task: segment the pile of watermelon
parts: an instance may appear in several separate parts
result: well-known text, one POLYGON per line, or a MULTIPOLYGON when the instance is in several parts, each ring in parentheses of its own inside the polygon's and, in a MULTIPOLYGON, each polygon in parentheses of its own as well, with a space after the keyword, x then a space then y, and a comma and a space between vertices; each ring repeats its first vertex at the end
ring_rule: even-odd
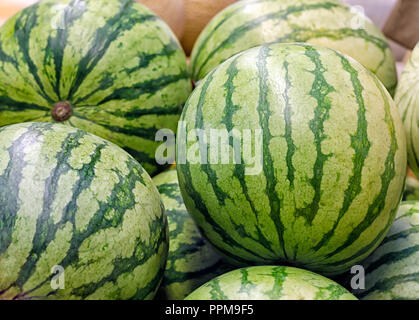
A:
POLYGON ((43 0, 17 13, 0 28, 0 299, 151 299, 260 300, 419 299, 419 180, 419 129, 416 112, 419 108, 419 44, 397 85, 395 62, 385 37, 367 17, 337 0, 241 0, 222 11, 206 26, 196 43, 189 63, 174 33, 156 14, 134 0, 43 0), (176 168, 168 155, 176 153, 176 168), (412 171, 405 183, 408 164, 412 171), (162 149, 168 158, 162 162, 162 149))

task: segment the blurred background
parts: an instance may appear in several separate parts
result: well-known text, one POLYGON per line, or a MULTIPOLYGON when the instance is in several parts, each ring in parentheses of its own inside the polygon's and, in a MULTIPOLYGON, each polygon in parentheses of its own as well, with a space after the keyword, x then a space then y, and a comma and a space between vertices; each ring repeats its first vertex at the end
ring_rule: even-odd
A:
POLYGON ((36 2, 36 0, 0 0, 0 25, 4 23, 9 17, 24 7, 32 4, 36 2))

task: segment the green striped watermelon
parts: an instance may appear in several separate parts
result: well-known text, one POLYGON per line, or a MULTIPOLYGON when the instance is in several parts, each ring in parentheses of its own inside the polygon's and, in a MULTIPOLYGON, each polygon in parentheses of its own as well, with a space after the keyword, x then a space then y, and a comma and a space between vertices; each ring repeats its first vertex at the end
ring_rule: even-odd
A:
POLYGON ((178 130, 177 157, 179 182, 186 207, 211 243, 227 256, 241 263, 277 264, 284 261, 326 274, 335 274, 343 272, 355 263, 364 259, 378 246, 393 222, 402 195, 406 173, 406 147, 402 124, 393 100, 377 78, 356 61, 336 51, 327 48, 302 44, 273 44, 251 49, 228 60, 208 75, 194 91, 186 103, 178 130), (222 143, 223 149, 216 149, 217 144, 203 143, 212 140, 216 129, 229 133, 222 143), (214 156, 230 155, 230 161, 222 165, 214 156), (253 163, 246 149, 256 155, 253 163), (263 140, 259 149, 257 139, 263 140), (242 149, 237 149, 237 140, 242 149))
POLYGON ((408 201, 419 200, 419 181, 415 178, 411 176, 407 176, 405 189, 403 195, 403 201, 408 201))
POLYGON ((185 55, 174 35, 163 21, 143 6, 132 0, 44 0, 22 11, 10 19, 0 30, 0 126, 28 121, 47 122, 58 122, 86 130, 117 144, 134 156, 151 175, 159 169, 154 159, 159 142, 154 141, 157 129, 166 128, 175 130, 183 105, 191 90, 185 55))
POLYGON ((59 124, 43 123, 25 123, 0 127, 0 299, 152 299, 163 277, 168 248, 168 237, 167 222, 160 196, 150 177, 138 163, 122 149, 98 137, 81 130, 59 124), (62 287, 55 284, 59 280, 62 279, 62 287), (56 268, 61 268, 61 272, 55 273, 56 268))
POLYGON ((395 100, 401 114, 405 129, 407 139, 408 161, 410 167, 417 177, 419 177, 419 126, 418 122, 419 100, 419 42, 413 51, 409 60, 401 76, 399 84, 396 91, 395 100))
POLYGON ((222 262, 220 255, 216 253, 210 244, 201 235, 197 227, 185 208, 180 191, 178 182, 176 169, 172 169, 155 176, 153 180, 162 197, 168 218, 170 243, 168 258, 165 274, 160 290, 159 297, 170 300, 179 300, 183 299, 194 290, 209 280, 229 270, 228 265, 222 262))
POLYGON ((192 75, 195 80, 201 79, 215 67, 235 54, 253 47, 273 42, 305 42, 325 46, 342 52, 356 59, 377 75, 389 91, 393 94, 397 81, 397 76, 394 58, 385 37, 372 21, 359 12, 337 0, 244 0, 232 5, 217 15, 207 26, 198 38, 191 55, 191 65, 192 75))
POLYGON ((356 298, 340 285, 329 279, 309 271, 292 267, 274 266, 256 266, 235 270, 214 279, 210 281, 196 290, 185 299, 190 300, 356 300, 356 298))
POLYGON ((353 291, 362 299, 387 300, 406 300, 408 299, 419 300, 419 201, 408 201, 402 202, 395 221, 387 235, 382 243, 374 253, 363 263, 365 270, 365 289, 353 291))

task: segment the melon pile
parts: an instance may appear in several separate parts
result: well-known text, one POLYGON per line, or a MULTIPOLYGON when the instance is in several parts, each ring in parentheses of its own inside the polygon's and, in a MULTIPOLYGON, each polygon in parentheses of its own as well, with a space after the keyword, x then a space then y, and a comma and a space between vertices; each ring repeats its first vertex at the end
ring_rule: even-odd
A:
POLYGON ((393 55, 383 34, 366 16, 337 0, 251 0, 214 2, 207 13, 235 1, 210 21, 194 44, 189 65, 180 41, 187 29, 187 1, 170 2, 172 16, 154 2, 129 0, 43 0, 18 12, 0 28, 0 299, 104 300, 149 299, 181 300, 304 300, 419 299, 418 213, 419 209, 418 120, 419 46, 415 49, 398 85, 393 55), (354 267, 362 273, 354 282, 354 267), (407 165, 412 169, 406 181, 407 165))

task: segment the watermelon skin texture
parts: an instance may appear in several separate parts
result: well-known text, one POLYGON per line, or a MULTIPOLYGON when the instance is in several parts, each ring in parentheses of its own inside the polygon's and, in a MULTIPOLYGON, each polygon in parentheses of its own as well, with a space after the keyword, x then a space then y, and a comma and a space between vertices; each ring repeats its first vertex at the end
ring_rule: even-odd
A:
POLYGON ((419 152, 419 127, 418 123, 419 99, 419 43, 412 52, 411 56, 402 73, 396 93, 395 98, 396 105, 398 106, 403 122, 405 128, 407 140, 408 160, 409 166, 417 177, 419 177, 419 160, 418 156, 419 152))
POLYGON ((407 176, 405 189, 403 195, 403 201, 410 201, 419 200, 419 182, 416 178, 409 176, 407 176))
MULTIPOLYGON (((198 86, 187 101, 181 117, 183 124, 178 129, 177 152, 178 159, 185 153, 187 158, 177 163, 179 183, 186 207, 205 235, 220 252, 244 266, 251 262, 267 265, 285 262, 321 273, 333 275, 343 272, 369 255, 380 243, 394 220, 403 191, 406 174, 406 144, 400 117, 392 99, 379 80, 355 60, 327 48, 302 44, 274 44, 251 49, 230 59, 211 72, 198 86), (200 140, 193 133, 197 128, 206 133, 208 142, 209 129, 217 129, 244 134, 246 130, 251 130, 253 142, 257 131, 261 129, 263 143, 255 165, 243 158, 241 163, 211 164, 210 154, 218 151, 209 149, 204 164, 193 160, 195 148, 200 140), (261 170, 256 174, 245 173, 259 165, 261 170), (186 138, 181 141, 182 129, 186 138)), ((232 158, 235 141, 229 139, 227 150, 232 158)))
POLYGON ((24 122, 55 122, 52 113, 53 106, 60 102, 69 102, 72 106, 72 116, 61 123, 85 130, 117 144, 137 159, 152 176, 162 169, 155 161, 155 151, 160 143, 155 141, 155 134, 158 129, 166 128, 175 131, 183 105, 191 91, 191 83, 187 69, 185 55, 173 33, 165 23, 145 7, 131 0, 54 0, 46 0, 25 9, 10 19, 0 30, 0 126, 24 122))
POLYGON ((344 288, 335 282, 322 276, 309 271, 292 267, 276 266, 255 266, 232 271, 216 278, 210 281, 196 290, 187 297, 186 300, 357 300, 354 296, 344 288))
POLYGON ((382 243, 368 259, 362 263, 365 269, 365 289, 353 291, 359 298, 367 300, 419 300, 419 201, 406 201, 401 204, 395 221, 382 243))
POLYGON ((148 174, 130 155, 115 145, 89 133, 72 127, 49 123, 23 123, 0 128, 0 299, 107 299, 152 299, 163 277, 168 249, 168 236, 167 221, 160 195, 148 174), (53 290, 51 284, 52 268, 59 265, 64 269, 64 289, 53 290))
POLYGON ((155 176, 153 179, 162 198, 167 213, 169 228, 169 235, 170 241, 168 259, 164 278, 158 294, 158 298, 169 300, 182 300, 189 294, 197 288, 211 279, 232 269, 232 267, 223 262, 221 257, 214 249, 211 245, 200 233, 194 221, 185 208, 179 187, 176 169, 172 169, 155 176))
POLYGON ((235 3, 218 14, 205 28, 198 39, 191 54, 191 72, 194 79, 199 80, 203 78, 214 68, 222 62, 240 52, 253 47, 274 42, 305 42, 325 46, 342 52, 354 58, 377 75, 392 95, 397 85, 397 74, 394 57, 385 37, 369 18, 353 10, 348 6, 337 0, 283 0, 279 1, 265 0, 245 0, 235 3))

